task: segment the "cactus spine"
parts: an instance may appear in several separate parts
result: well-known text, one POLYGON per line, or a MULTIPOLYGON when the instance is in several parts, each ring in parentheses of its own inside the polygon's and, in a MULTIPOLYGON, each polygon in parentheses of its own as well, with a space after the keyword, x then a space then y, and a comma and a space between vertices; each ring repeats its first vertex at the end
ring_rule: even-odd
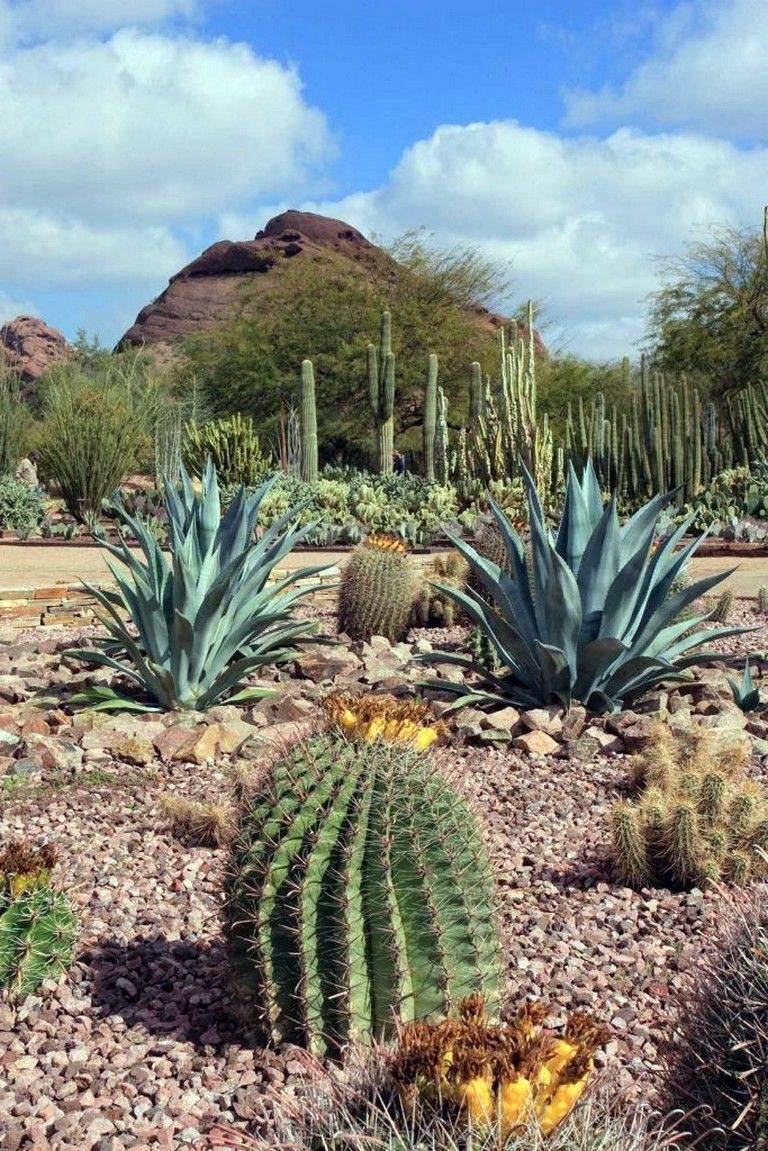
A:
POLYGON ((435 478, 435 452, 437 425, 437 397, 438 357, 433 352, 429 357, 427 379, 425 389, 423 421, 423 440, 424 474, 428 482, 433 482, 435 478))
POLYGON ((367 372, 370 404, 374 420, 377 444, 378 467, 381 474, 391 474, 393 470, 394 429, 395 363, 395 357, 392 350, 391 327, 391 314, 386 310, 382 315, 378 350, 373 343, 369 343, 367 349, 367 372))
POLYGON ((71 961, 75 935, 75 917, 64 894, 51 889, 51 870, 55 857, 50 847, 37 852, 21 844, 12 844, 0 856, 0 987, 11 1002, 17 1002, 34 992, 45 979, 57 979, 71 961))
POLYGON ((312 482, 318 479, 318 446, 314 371, 312 361, 306 358, 301 365, 301 472, 301 479, 306 482, 312 482))
POLYGON ((352 639, 368 639, 373 635, 383 635, 392 642, 399 642, 407 636, 412 607, 417 590, 417 581, 415 571, 402 541, 386 534, 371 534, 351 555, 342 576, 339 592, 338 623, 340 632, 346 632, 352 639))
POLYGON ((276 765, 267 792, 244 805, 234 849, 228 891, 228 912, 237 994, 250 1020, 260 1022, 274 1041, 296 1043, 320 1054, 339 1055, 350 1041, 391 1037, 396 1020, 408 1021, 444 1012, 452 1003, 475 990, 486 994, 495 1008, 498 999, 499 957, 494 923, 492 879, 479 832, 470 812, 419 754, 379 741, 365 746, 331 732, 313 737, 276 765))

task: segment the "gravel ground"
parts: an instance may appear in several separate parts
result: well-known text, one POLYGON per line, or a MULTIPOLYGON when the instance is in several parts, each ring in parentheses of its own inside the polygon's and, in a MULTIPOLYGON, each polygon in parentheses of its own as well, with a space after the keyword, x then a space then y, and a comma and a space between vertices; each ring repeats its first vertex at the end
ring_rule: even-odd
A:
MULTIPOLYGON (((303 1072, 294 1052, 273 1053, 249 1046, 233 1017, 218 918, 224 851, 185 847, 169 834, 157 805, 158 794, 170 787, 186 794, 219 798, 227 783, 224 770, 156 762, 142 768, 112 762, 74 777, 64 786, 8 797, 0 814, 0 840, 19 835, 55 842, 60 852, 59 878, 78 910, 80 927, 76 962, 67 978, 28 1001, 15 1013, 0 1004, 0 1148, 79 1149, 210 1147, 210 1125, 224 1122, 248 1131, 267 1088, 289 1085, 303 1072)), ((467 746, 446 751, 446 766, 484 819, 499 880, 511 994, 544 997, 558 1013, 585 1005, 611 1024, 615 1037, 606 1056, 622 1087, 648 1092, 658 1068, 658 1045, 670 1035, 679 988, 696 962, 717 907, 718 892, 633 892, 612 883, 606 857, 606 812, 622 790, 627 756, 612 754, 584 763, 563 755, 536 759, 516 750, 467 746)), ((768 649, 768 631, 760 616, 761 630, 747 641, 753 651, 768 649)), ((734 617, 752 623, 757 618, 751 605, 739 603, 734 617)), ((743 640, 722 646, 741 651, 743 640)), ((766 774, 756 759, 756 778, 766 774)), ((436 632, 422 633, 437 645, 436 632)))

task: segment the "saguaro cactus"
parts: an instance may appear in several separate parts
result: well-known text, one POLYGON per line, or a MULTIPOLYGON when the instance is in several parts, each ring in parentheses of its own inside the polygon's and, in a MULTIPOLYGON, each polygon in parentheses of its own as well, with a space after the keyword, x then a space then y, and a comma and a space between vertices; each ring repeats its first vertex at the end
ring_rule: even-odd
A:
POLYGON ((391 313, 386 311, 382 314, 379 346, 378 351, 374 343, 369 343, 367 349, 367 368, 370 403, 375 425, 379 471, 383 474, 391 474, 393 470, 395 372, 395 357, 392 350, 391 329, 391 313))
POLYGON ((425 390, 423 421, 423 440, 424 474, 427 481, 432 482, 435 478, 435 443, 437 423, 437 395, 438 357, 433 352, 429 357, 427 380, 425 390))
POLYGON ((311 360, 305 359, 301 366, 301 479, 307 483, 318 479, 318 449, 314 368, 311 360))
POLYGON ((437 399, 437 423, 435 439, 435 467, 436 477, 441 484, 446 484, 449 479, 449 435, 447 418, 448 401, 442 388, 438 388, 437 399))
POLYGON ((314 736, 277 763, 266 791, 244 804, 233 852, 227 905, 237 994, 246 1018, 261 1024, 275 1042, 295 1042, 320 1054, 339 1055, 350 1041, 391 1037, 397 1018, 405 1022, 443 1012, 464 996, 477 992, 488 996, 493 1010, 498 1002, 500 970, 491 873, 477 824, 466 806, 419 753, 383 742, 353 743, 333 732, 314 736))

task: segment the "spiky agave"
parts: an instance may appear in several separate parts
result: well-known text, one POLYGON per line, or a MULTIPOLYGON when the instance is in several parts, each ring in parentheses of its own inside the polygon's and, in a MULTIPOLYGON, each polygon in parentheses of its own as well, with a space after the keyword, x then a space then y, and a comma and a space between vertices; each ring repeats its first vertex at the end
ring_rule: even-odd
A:
POLYGON ((483 631, 500 658, 500 670, 492 673, 467 654, 435 652, 423 656, 425 662, 452 663, 480 676, 477 682, 431 684, 458 696, 455 705, 493 706, 514 703, 529 707, 578 700, 593 711, 613 711, 659 682, 688 679, 688 668, 713 656, 698 649, 706 642, 751 629, 732 627, 700 629, 708 614, 679 618, 685 608, 732 573, 720 572, 673 592, 672 586, 704 537, 679 547, 694 517, 688 518, 655 549, 653 540, 662 510, 672 501, 673 493, 658 495, 620 526, 615 494, 605 507, 592 462, 588 461, 581 479, 570 465, 562 518, 555 538, 550 531, 533 480, 525 469, 531 539, 529 556, 516 530, 498 506, 491 502, 509 562, 509 572, 481 556, 465 541, 446 533, 470 564, 481 592, 440 585, 483 631))
MULTIPOLYGON (((116 516, 138 541, 142 556, 132 552, 122 535, 119 544, 103 541, 104 546, 128 571, 123 572, 110 565, 117 591, 85 585, 104 610, 101 618, 110 636, 100 649, 73 649, 68 655, 122 672, 161 709, 205 709, 222 700, 241 701, 265 692, 253 689, 231 694, 249 673, 265 665, 284 663, 313 632, 313 625, 292 619, 293 605, 316 585, 300 583, 326 569, 324 564, 295 570, 274 583, 268 582, 274 569, 315 525, 296 526, 302 506, 289 510, 256 539, 254 535, 260 504, 277 477, 272 477, 249 495, 241 487, 222 518, 217 474, 210 460, 203 476, 201 495, 196 495, 187 472, 182 467, 180 491, 166 480, 164 497, 170 540, 169 560, 149 530, 117 503, 116 516), (132 634, 120 613, 127 613, 137 632, 132 634)), ((140 701, 124 697, 110 688, 98 687, 75 698, 103 709, 126 706, 138 711, 147 709, 140 701)))

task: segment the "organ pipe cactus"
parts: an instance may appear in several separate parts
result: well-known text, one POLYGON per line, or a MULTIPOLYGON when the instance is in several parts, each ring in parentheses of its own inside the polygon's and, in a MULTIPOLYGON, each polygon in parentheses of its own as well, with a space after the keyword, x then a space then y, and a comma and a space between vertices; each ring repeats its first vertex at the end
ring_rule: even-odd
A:
MULTIPOLYGON (((264 689, 248 689, 232 694, 248 674, 268 664, 279 664, 295 657, 297 648, 312 635, 312 625, 292 619, 294 604, 317 586, 306 581, 328 565, 299 568, 270 584, 269 580, 280 563, 317 525, 296 526, 304 504, 287 511, 256 539, 254 534, 261 502, 276 480, 274 476, 249 496, 241 487, 222 518, 216 471, 210 461, 203 478, 201 495, 196 494, 186 471, 182 469, 180 492, 166 481, 165 502, 170 540, 170 555, 167 559, 151 532, 116 503, 116 516, 133 534, 141 550, 137 555, 122 538, 117 545, 103 540, 103 545, 126 571, 110 566, 117 592, 86 585, 103 610, 101 619, 110 636, 101 648, 71 650, 69 655, 119 672, 154 701, 155 709, 205 709, 225 699, 239 701, 265 694, 264 689), (128 629, 121 611, 131 619, 137 634, 128 629)), ((97 688, 75 698, 103 709, 128 706, 137 711, 147 707, 141 701, 121 696, 111 688, 97 688)))
POLYGON ((301 409, 300 413, 301 439, 301 479, 306 482, 315 482, 318 477, 318 444, 314 368, 311 360, 305 358, 301 367, 301 409))
POLYGON ((320 1054, 341 1055, 348 1043, 390 1037, 396 1024, 445 1012, 452 1004, 479 989, 497 1007, 500 972, 490 869, 475 819, 421 753, 381 741, 353 743, 334 731, 315 735, 278 762, 264 791, 245 800, 233 849, 228 885, 227 918, 232 949, 236 993, 246 1018, 260 1025, 274 1042, 294 1042, 320 1054))
POLYGON ((367 373, 370 404, 375 426, 379 472, 390 475, 393 471, 395 373, 395 357, 392 349, 391 326, 391 314, 386 310, 382 315, 378 350, 375 344, 369 343, 367 347, 367 373))
POLYGON ((23 844, 13 843, 0 856, 0 990, 12 1002, 20 1001, 36 990, 45 979, 57 979, 70 963, 73 950, 76 924, 74 915, 64 894, 51 889, 51 871, 55 861, 55 854, 49 846, 37 852, 23 844))
POLYGON ((425 389, 423 421, 423 437, 424 475, 428 482, 433 482, 435 478, 435 444, 437 425, 437 396, 438 358, 433 352, 429 357, 427 379, 425 389))
POLYGON ((733 627, 702 629, 706 614, 680 620, 681 612, 731 573, 725 571, 695 582, 671 595, 672 585, 702 540, 698 538, 677 550, 692 520, 685 520, 671 536, 654 548, 655 525, 672 495, 658 495, 621 527, 614 498, 603 508, 599 482, 590 461, 581 480, 570 465, 562 518, 555 538, 549 530, 533 479, 525 468, 531 538, 530 557, 512 524, 492 500, 491 506, 502 537, 510 571, 480 556, 471 545, 447 532, 453 544, 467 559, 481 590, 441 586, 487 634, 499 656, 501 671, 492 675, 475 664, 470 654, 434 652, 423 657, 426 661, 453 664, 479 676, 478 681, 436 681, 440 689, 457 695, 455 706, 469 704, 490 707, 514 703, 529 707, 580 700, 590 710, 612 711, 661 682, 689 679, 689 668, 713 655, 698 650, 704 643, 749 629, 733 627))

